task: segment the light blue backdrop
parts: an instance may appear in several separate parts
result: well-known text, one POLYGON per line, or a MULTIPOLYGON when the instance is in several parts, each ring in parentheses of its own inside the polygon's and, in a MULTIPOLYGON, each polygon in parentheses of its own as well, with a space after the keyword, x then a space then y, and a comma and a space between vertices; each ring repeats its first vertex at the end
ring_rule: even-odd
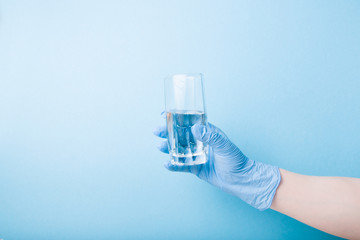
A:
POLYGON ((163 106, 163 77, 169 73, 202 72, 205 76, 205 94, 209 120, 222 128, 235 143, 251 158, 304 174, 360 177, 360 1, 49 1, 4 1, 0 4, 0 236, 3 240, 22 239, 276 239, 337 239, 271 210, 260 212, 188 174, 166 172, 162 164, 168 158, 155 148, 159 141, 152 134, 153 127, 162 123, 160 116, 163 106))

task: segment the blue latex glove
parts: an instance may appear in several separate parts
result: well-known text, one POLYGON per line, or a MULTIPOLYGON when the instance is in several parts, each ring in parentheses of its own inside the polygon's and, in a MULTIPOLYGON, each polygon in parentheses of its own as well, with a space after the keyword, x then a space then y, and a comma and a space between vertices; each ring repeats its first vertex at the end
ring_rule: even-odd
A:
MULTIPOLYGON (((195 138, 209 146, 208 156, 208 160, 205 164, 192 166, 184 166, 172 165, 170 161, 166 162, 165 166, 168 170, 172 171, 193 173, 201 179, 225 191, 238 197, 252 206, 260 210, 265 210, 270 207, 277 188, 281 179, 278 167, 251 160, 242 153, 239 148, 230 141, 223 131, 208 122, 206 125, 195 125, 190 129, 195 138)), ((154 130, 154 134, 162 138, 167 138, 167 131, 165 125, 154 130)), ((168 153, 168 149, 167 142, 165 141, 157 148, 164 153, 168 153)))

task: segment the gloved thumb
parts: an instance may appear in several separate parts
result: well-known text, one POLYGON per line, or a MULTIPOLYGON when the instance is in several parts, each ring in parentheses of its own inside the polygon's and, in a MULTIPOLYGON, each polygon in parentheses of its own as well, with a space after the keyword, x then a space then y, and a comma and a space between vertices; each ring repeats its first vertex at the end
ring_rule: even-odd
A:
POLYGON ((229 141, 225 134, 218 128, 213 125, 210 123, 206 123, 205 125, 199 124, 195 124, 195 125, 191 127, 191 131, 194 137, 205 144, 208 144, 210 147, 217 148, 224 144, 227 141, 229 141))
POLYGON ((228 157, 231 156, 236 156, 243 155, 239 148, 229 140, 229 139, 223 131, 210 123, 208 123, 204 125, 199 124, 195 124, 191 129, 192 133, 195 138, 196 139, 211 147, 215 153, 219 155, 228 157))

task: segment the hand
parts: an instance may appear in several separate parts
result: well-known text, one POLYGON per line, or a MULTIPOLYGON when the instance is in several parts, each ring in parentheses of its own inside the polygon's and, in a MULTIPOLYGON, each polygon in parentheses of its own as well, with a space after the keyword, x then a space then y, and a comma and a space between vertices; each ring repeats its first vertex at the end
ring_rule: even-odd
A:
MULTIPOLYGON (((195 124, 191 129, 192 133, 197 140, 201 141, 209 146, 208 156, 208 160, 204 165, 182 166, 174 165, 169 161, 165 163, 165 167, 171 171, 193 173, 201 179, 223 190, 240 198, 247 203, 260 210, 264 210, 270 207, 277 188, 280 182, 280 173, 278 167, 273 166, 251 160, 243 154, 237 146, 230 141, 223 131, 208 122, 206 125, 195 124)), ((165 125, 154 130, 154 134, 162 138, 167 138, 167 131, 165 125)), ((166 140, 157 148, 164 153, 169 153, 166 140)))

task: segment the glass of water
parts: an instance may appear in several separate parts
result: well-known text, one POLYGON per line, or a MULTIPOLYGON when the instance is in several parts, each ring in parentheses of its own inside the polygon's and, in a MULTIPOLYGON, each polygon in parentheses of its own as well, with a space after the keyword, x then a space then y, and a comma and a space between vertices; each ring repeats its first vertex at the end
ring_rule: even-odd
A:
POLYGON ((205 163, 207 160, 207 147, 201 142, 195 139, 191 131, 191 127, 196 124, 205 124, 207 120, 205 109, 202 78, 202 74, 178 74, 167 77, 165 80, 165 99, 166 119, 168 134, 168 142, 169 154, 171 158, 172 164, 181 165, 197 165, 205 163))

